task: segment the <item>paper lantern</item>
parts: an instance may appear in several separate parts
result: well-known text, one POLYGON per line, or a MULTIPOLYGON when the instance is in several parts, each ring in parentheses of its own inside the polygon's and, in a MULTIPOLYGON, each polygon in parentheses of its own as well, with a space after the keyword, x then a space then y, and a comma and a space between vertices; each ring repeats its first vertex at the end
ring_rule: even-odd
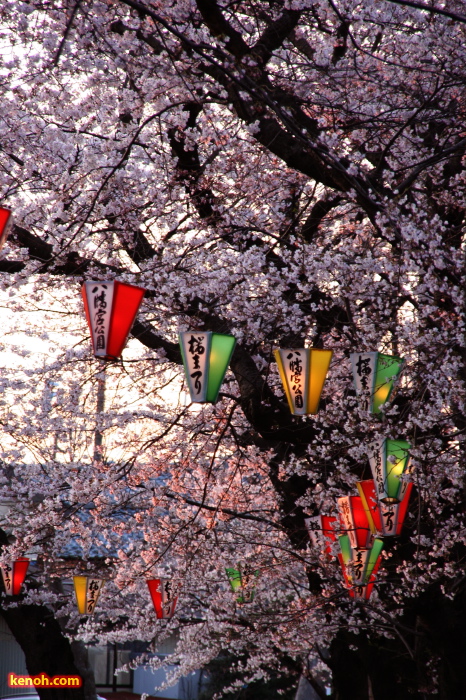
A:
POLYGON ((380 539, 374 539, 372 547, 364 550, 352 548, 348 534, 339 537, 339 541, 341 552, 339 559, 341 564, 346 581, 352 591, 353 597, 366 597, 366 594, 370 595, 372 588, 368 591, 357 590, 374 583, 376 571, 380 565, 380 555, 383 548, 383 541, 380 539))
POLYGON ((231 588, 234 593, 239 593, 236 601, 241 604, 249 603, 254 600, 255 592, 255 580, 260 572, 256 571, 253 571, 251 567, 238 564, 236 569, 234 568, 226 568, 226 573, 228 577, 231 588))
POLYGON ((78 610, 81 615, 90 615, 94 613, 96 604, 105 581, 105 580, 95 578, 82 575, 78 575, 73 577, 74 588, 77 602, 78 610))
POLYGON ((378 533, 381 537, 400 535, 407 510, 413 484, 410 482, 403 482, 406 486, 405 492, 400 503, 388 504, 382 502, 377 499, 377 494, 374 480, 366 480, 357 483, 357 487, 361 497, 368 519, 371 529, 374 534, 378 533))
POLYGON ((88 281, 83 284, 81 291, 83 299, 87 321, 90 329, 94 354, 98 359, 113 360, 119 358, 124 347, 145 292, 142 288, 116 281, 102 282, 88 281))
POLYGON ((317 414, 318 410, 320 399, 333 351, 320 349, 301 349, 275 349, 274 354, 287 398, 291 413, 297 415, 317 414))
POLYGON ((364 506, 363 502, 359 496, 346 496, 338 499, 338 505, 342 527, 346 532, 349 538, 350 544, 353 549, 365 550, 371 548, 374 538, 364 506))
POLYGON ((369 352, 365 353, 351 353, 351 358, 354 382, 357 394, 360 398, 362 409, 374 414, 381 414, 381 408, 389 398, 404 363, 403 359, 397 356, 388 355, 377 352, 369 352))
POLYGON ((192 403, 216 402, 227 369, 236 344, 236 339, 232 336, 209 332, 180 332, 179 341, 190 395, 192 403))
POLYGON ((7 239, 13 223, 13 219, 12 212, 6 208, 0 207, 0 251, 5 243, 7 239))
POLYGON ((6 563, 0 566, 4 586, 6 594, 11 596, 15 595, 19 595, 26 576, 29 564, 29 559, 24 557, 20 557, 12 563, 6 563))
POLYGON ((403 440, 381 439, 371 444, 368 449, 368 455, 372 473, 375 482, 377 494, 377 498, 385 504, 393 504, 401 501, 406 491, 407 487, 406 482, 401 479, 402 475, 409 473, 409 463, 410 459, 409 454, 410 444, 403 440))
POLYGON ((369 600, 371 595, 379 568, 382 560, 381 556, 379 556, 375 564, 371 575, 367 584, 362 586, 350 586, 349 591, 350 596, 354 598, 359 599, 369 600))
POLYGON ((155 610, 158 619, 170 619, 174 614, 176 608, 178 597, 173 595, 172 584, 171 580, 167 579, 152 579, 147 581, 148 586, 155 610))
POLYGON ((314 546, 324 552, 328 555, 332 555, 332 548, 331 544, 336 541, 336 531, 339 527, 338 519, 336 517, 324 515, 319 515, 317 516, 305 519, 305 523, 309 533, 310 538, 314 546))

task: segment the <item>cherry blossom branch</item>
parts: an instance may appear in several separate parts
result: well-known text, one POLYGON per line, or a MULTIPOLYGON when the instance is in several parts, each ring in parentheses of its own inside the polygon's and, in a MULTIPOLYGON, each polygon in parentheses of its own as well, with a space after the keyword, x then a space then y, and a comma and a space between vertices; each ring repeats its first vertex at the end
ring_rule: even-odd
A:
POLYGON ((460 15, 451 11, 440 8, 411 0, 385 0, 386 2, 390 2, 398 5, 411 7, 419 10, 428 12, 432 14, 438 14, 449 18, 462 23, 466 23, 466 16, 460 15))
POLYGON ((283 531, 283 527, 282 525, 261 516, 256 516, 246 512, 239 512, 233 509, 225 507, 213 506, 207 504, 203 501, 201 502, 186 496, 165 492, 165 495, 169 498, 176 500, 182 499, 186 503, 204 510, 207 510, 211 512, 220 512, 226 515, 230 515, 234 518, 253 521, 267 524, 279 530, 283 531))

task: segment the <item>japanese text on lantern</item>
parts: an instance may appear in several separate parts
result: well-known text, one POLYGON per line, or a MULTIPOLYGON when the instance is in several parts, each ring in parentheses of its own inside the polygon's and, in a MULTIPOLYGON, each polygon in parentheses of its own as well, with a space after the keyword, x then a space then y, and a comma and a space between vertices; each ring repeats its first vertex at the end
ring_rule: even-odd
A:
POLYGON ((193 387, 197 395, 201 394, 203 386, 202 385, 202 380, 203 374, 200 362, 200 358, 204 354, 206 350, 204 342, 206 338, 202 335, 198 336, 191 335, 191 336, 188 342, 188 351, 191 357, 192 363, 191 368, 196 371, 190 373, 191 378, 194 380, 193 387))
POLYGON ((289 377, 290 390, 294 396, 295 407, 299 409, 303 407, 303 364, 300 351, 294 351, 287 355, 288 365, 290 374, 289 377))
POLYGON ((363 559, 363 552, 360 550, 355 550, 356 558, 352 560, 351 565, 352 572, 354 581, 358 583, 362 581, 363 577, 364 562, 363 559))
POLYGON ((369 406, 369 402, 372 385, 371 377, 373 370, 371 357, 367 356, 359 355, 356 365, 356 370, 359 380, 362 396, 364 397, 362 409, 368 410, 369 406))
POLYGON ((379 443, 377 443, 372 446, 371 455, 372 459, 373 471, 373 475, 376 482, 379 496, 384 493, 386 488, 383 471, 382 460, 382 451, 379 443))
POLYGON ((166 580, 163 585, 165 594, 163 597, 163 606, 165 610, 166 614, 169 614, 172 603, 173 598, 172 591, 172 584, 170 580, 166 580))
POLYGON ((88 613, 93 613, 97 600, 101 585, 99 580, 91 579, 88 586, 88 599, 87 603, 88 609, 88 613))
POLYGON ((3 579, 5 590, 7 593, 11 593, 12 589, 12 578, 11 571, 12 573, 12 568, 13 567, 8 564, 4 564, 2 567, 2 571, 3 579))
POLYGON ((365 596, 366 587, 361 585, 357 585, 359 586, 355 586, 353 590, 355 598, 364 598, 365 596))
POLYGON ((394 527, 394 521, 395 513, 392 507, 382 511, 382 517, 384 520, 384 529, 386 532, 386 534, 391 533, 394 527))
POLYGON ((243 597, 245 602, 253 600, 254 595, 254 591, 252 587, 251 589, 254 573, 253 569, 249 565, 245 565, 241 573, 241 584, 243 591, 243 597))
POLYGON ((106 318, 109 312, 107 297, 107 285, 100 285, 102 286, 97 286, 92 289, 93 299, 93 323, 95 338, 95 350, 105 350, 105 340, 106 318))
POLYGON ((344 528, 349 531, 352 529, 352 523, 349 503, 347 497, 343 497, 339 499, 339 503, 340 511, 342 516, 344 528))

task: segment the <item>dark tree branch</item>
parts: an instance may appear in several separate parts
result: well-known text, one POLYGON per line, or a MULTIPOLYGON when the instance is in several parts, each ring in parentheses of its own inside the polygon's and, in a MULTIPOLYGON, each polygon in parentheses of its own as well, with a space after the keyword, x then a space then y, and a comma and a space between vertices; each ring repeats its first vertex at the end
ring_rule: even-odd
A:
MULTIPOLYGON (((101 263, 95 259, 81 258, 77 252, 73 251, 62 257, 62 261, 57 262, 60 254, 53 251, 53 246, 15 223, 11 236, 11 241, 19 247, 28 249, 30 259, 42 263, 40 267, 36 272, 41 273, 49 272, 56 275, 67 275, 80 277, 92 267, 99 269, 104 273, 112 272, 116 274, 121 274, 123 270, 114 266, 101 263)), ((17 261, 1 260, 0 265, 0 272, 18 272, 25 268, 24 262, 17 261)))
POLYGON ((77 0, 72 10, 66 26, 65 31, 53 61, 53 66, 57 66, 68 36, 72 26, 75 16, 78 10, 82 0, 77 0))
POLYGON ((320 200, 313 206, 309 215, 301 229, 301 234, 305 240, 309 243, 312 241, 322 221, 328 213, 340 203, 342 199, 339 195, 331 199, 320 200))
POLYGON ((156 13, 135 0, 121 0, 122 3, 134 8, 150 17, 180 39, 185 46, 194 51, 205 60, 204 70, 228 90, 233 105, 239 117, 248 123, 259 121, 259 129, 255 136, 260 143, 291 167, 319 182, 340 191, 356 190, 359 202, 373 222, 380 207, 369 194, 371 187, 362 176, 355 177, 348 172, 346 167, 323 146, 302 133, 302 128, 292 117, 288 116, 270 92, 262 87, 257 79, 252 79, 245 72, 237 76, 233 70, 223 65, 209 55, 205 46, 200 46, 190 40, 156 13), (284 126, 267 114, 267 109, 272 110, 284 126), (241 90, 249 94, 250 99, 246 100, 240 94, 241 90))
MULTIPOLYGON (((118 229, 116 229, 116 233, 123 248, 135 264, 139 265, 144 262, 157 257, 157 252, 150 243, 144 233, 139 229, 128 233, 118 229)), ((110 223, 114 223, 113 222, 109 216, 110 223)))
POLYGON ((255 516, 249 513, 242 513, 229 508, 208 505, 202 502, 186 497, 166 492, 165 495, 171 499, 177 499, 181 498, 184 502, 190 505, 213 512, 220 512, 232 516, 232 518, 244 519, 266 524, 281 530, 283 529, 280 524, 260 516, 255 516))
POLYGON ((28 249, 30 258, 42 262, 50 262, 53 257, 53 246, 37 236, 20 226, 15 224, 10 236, 11 240, 19 246, 28 249))
POLYGON ((291 10, 284 10, 281 16, 275 21, 269 24, 257 42, 252 51, 255 58, 258 59, 259 65, 264 66, 272 56, 274 50, 280 48, 286 38, 289 37, 297 25, 303 11, 291 10))
POLYGON ((215 0, 196 0, 197 7, 203 18, 206 25, 213 36, 220 37, 224 36, 228 37, 226 44, 227 49, 237 58, 241 58, 250 52, 250 48, 243 39, 240 33, 229 24, 220 10, 215 0))
POLYGON ((465 153, 466 147, 466 138, 463 138, 455 144, 435 155, 422 161, 413 169, 412 173, 399 184, 398 189, 400 194, 404 194, 408 188, 412 185, 419 175, 430 166, 456 155, 465 153))
POLYGON ((449 18, 462 23, 466 23, 466 16, 460 15, 451 11, 440 8, 411 0, 385 0, 386 2, 390 2, 398 5, 411 7, 419 10, 428 12, 432 14, 438 14, 449 18))
POLYGON ((181 365, 182 363, 181 352, 178 344, 166 340, 161 337, 149 326, 136 319, 133 324, 131 334, 144 345, 149 348, 155 350, 163 350, 165 353, 168 361, 181 365))

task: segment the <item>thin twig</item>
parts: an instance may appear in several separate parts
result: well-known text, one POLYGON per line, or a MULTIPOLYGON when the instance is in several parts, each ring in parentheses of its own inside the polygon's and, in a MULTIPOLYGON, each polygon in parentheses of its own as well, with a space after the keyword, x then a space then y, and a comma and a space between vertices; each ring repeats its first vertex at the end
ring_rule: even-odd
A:
POLYGON ((78 10, 82 0, 77 0, 74 6, 69 19, 66 26, 60 45, 55 55, 53 62, 53 67, 57 66, 62 52, 73 22, 76 14, 78 10))

